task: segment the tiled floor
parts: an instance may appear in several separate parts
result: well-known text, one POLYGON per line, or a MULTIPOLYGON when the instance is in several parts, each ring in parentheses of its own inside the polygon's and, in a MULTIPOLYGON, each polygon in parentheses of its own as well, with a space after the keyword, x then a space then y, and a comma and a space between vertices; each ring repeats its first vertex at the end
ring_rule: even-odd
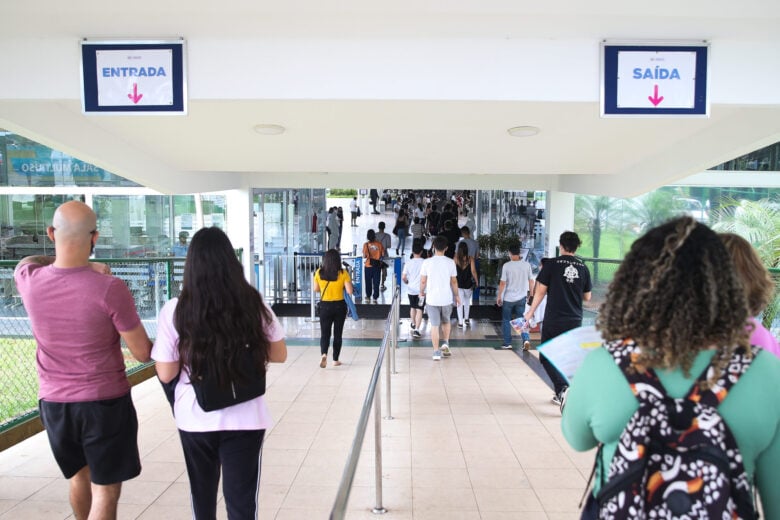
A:
MULTIPOLYGON (((453 357, 437 362, 431 360, 430 340, 402 341, 396 352, 397 374, 392 375, 392 420, 382 419, 383 473, 383 506, 389 511, 382 518, 409 519, 578 519, 578 506, 594 454, 579 454, 570 449, 561 436, 559 409, 550 403, 551 391, 532 369, 535 354, 496 350, 484 339, 497 334, 493 323, 480 323, 468 331, 453 330, 453 357)), ((319 349, 312 340, 308 346, 290 346, 288 362, 270 367, 267 396, 276 424, 265 441, 260 499, 262 519, 326 519, 333 504, 377 352, 376 344, 384 329, 383 321, 363 320, 349 323, 345 336, 354 339, 342 352, 343 366, 319 369, 319 349)), ((180 447, 170 410, 155 379, 132 389, 140 423, 139 443, 144 467, 141 477, 125 483, 120 502, 120 519, 190 519, 187 478, 180 447)), ((71 519, 66 483, 53 461, 45 436, 40 434, 0 454, 0 519, 71 519)), ((370 510, 376 505, 372 418, 367 433, 348 507, 347 518, 377 518, 370 510)), ((318 326, 303 319, 284 319, 293 345, 319 337, 318 326)), ((385 396, 384 369, 379 391, 385 396)), ((400 338, 407 339, 408 331, 403 323, 400 338)), ((383 416, 388 414, 383 396, 383 416)))

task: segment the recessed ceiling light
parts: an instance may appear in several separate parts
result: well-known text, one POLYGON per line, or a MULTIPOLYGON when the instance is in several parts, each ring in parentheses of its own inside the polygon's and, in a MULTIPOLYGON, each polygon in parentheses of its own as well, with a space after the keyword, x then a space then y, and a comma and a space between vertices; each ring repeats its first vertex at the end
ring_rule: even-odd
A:
POLYGON ((537 135, 540 131, 540 128, 533 126, 516 126, 518 127, 513 127, 507 130, 509 135, 515 137, 529 137, 537 135))
POLYGON ((285 127, 280 125, 274 124, 256 124, 253 128, 256 133, 264 135, 280 135, 286 131, 285 127))

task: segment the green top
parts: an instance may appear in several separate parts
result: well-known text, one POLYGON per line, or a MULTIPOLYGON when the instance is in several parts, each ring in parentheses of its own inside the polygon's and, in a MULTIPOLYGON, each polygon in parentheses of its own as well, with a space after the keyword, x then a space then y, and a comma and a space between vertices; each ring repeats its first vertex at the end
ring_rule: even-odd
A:
MULTIPOLYGON (((765 519, 780 519, 780 392, 780 359, 765 351, 758 354, 748 370, 731 390, 718 409, 734 435, 743 457, 745 469, 750 479, 754 478, 760 494, 765 519)), ((562 419, 563 434, 572 447, 579 451, 589 450, 600 442, 604 443, 603 454, 594 481, 594 493, 598 492, 601 483, 599 476, 604 467, 604 477, 615 452, 620 434, 638 407, 638 403, 618 366, 606 349, 600 348, 587 356, 572 382, 562 419)), ((688 378, 679 370, 655 370, 670 397, 683 398, 698 376, 711 361, 714 351, 710 350, 698 353, 688 378)))

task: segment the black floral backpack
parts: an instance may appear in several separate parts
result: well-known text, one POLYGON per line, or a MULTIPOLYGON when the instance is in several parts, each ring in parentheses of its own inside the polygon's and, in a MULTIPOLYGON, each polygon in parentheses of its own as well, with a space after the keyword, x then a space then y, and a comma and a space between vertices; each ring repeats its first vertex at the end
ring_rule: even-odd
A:
POLYGON ((750 483, 745 472, 740 452, 731 431, 718 412, 718 406, 750 365, 753 358, 740 349, 736 352, 716 383, 710 389, 702 390, 699 384, 710 379, 713 369, 710 365, 698 378, 684 399, 669 398, 656 373, 633 363, 640 348, 631 341, 616 341, 605 345, 627 379, 640 405, 621 434, 616 452, 610 464, 607 479, 595 500, 599 519, 757 519, 750 483))

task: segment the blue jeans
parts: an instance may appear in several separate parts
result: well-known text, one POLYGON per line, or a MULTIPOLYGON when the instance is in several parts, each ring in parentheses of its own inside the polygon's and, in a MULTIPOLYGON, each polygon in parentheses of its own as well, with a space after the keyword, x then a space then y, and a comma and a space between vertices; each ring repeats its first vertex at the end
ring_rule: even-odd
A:
POLYGON ((408 235, 408 232, 406 228, 402 227, 397 230, 398 241, 399 241, 398 245, 398 249, 400 249, 400 254, 403 255, 405 251, 405 245, 406 239, 408 235))
POLYGON ((364 273, 365 293, 367 299, 374 298, 379 298, 380 293, 379 289, 380 285, 381 270, 380 267, 365 267, 364 273))
MULTIPOLYGON (((504 301, 502 305, 502 323, 503 345, 509 345, 512 341, 512 327, 509 322, 514 318, 523 316, 525 309, 526 298, 523 298, 518 301, 504 301)), ((529 333, 523 332, 521 335, 523 341, 527 341, 530 337, 529 333)))

